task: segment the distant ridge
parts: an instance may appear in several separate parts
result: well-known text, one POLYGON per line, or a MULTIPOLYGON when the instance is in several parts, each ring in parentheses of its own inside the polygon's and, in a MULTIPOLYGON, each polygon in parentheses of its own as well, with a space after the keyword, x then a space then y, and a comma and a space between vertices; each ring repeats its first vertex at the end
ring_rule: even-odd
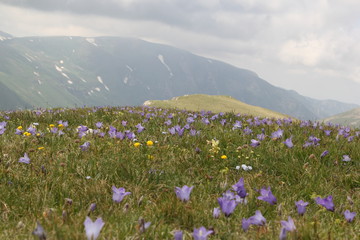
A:
POLYGON ((69 36, 59 37, 14 37, 6 33, 1 33, 0 50, 0 83, 12 92, 12 97, 0 100, 0 110, 34 107, 47 107, 104 106, 131 106, 140 105, 148 99, 156 99, 163 100, 188 94, 203 94, 231 96, 245 103, 265 108, 297 118, 314 120, 322 119, 360 106, 331 100, 317 100, 303 96, 294 91, 287 90, 274 86, 262 79, 255 73, 249 70, 239 68, 223 62, 195 55, 189 52, 165 45, 152 43, 137 39, 116 37, 73 37, 69 36))
POLYGON ((330 122, 335 124, 339 124, 345 126, 349 126, 355 128, 360 128, 360 108, 356 108, 349 111, 335 115, 325 119, 322 120, 325 122, 330 122))
POLYGON ((193 111, 200 111, 202 110, 216 112, 231 112, 250 115, 262 117, 279 118, 288 118, 289 116, 279 113, 260 107, 247 104, 233 98, 229 96, 211 95, 197 94, 192 95, 188 95, 177 97, 175 97, 170 100, 149 100, 144 102, 143 106, 151 106, 163 108, 170 108, 183 109, 193 111))

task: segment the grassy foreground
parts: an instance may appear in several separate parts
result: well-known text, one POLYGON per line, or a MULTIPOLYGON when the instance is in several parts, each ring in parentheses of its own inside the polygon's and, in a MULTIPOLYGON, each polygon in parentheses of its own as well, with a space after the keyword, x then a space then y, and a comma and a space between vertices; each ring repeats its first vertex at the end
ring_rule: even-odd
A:
POLYGON ((344 128, 310 122, 293 122, 289 119, 278 120, 226 113, 191 112, 148 108, 128 108, 103 108, 63 109, 7 112, 0 113, 0 239, 38 239, 32 234, 38 221, 43 227, 48 239, 86 239, 84 221, 88 215, 93 221, 100 216, 105 223, 97 239, 172 239, 175 231, 182 230, 184 239, 192 239, 194 228, 203 227, 214 232, 207 239, 278 239, 283 220, 287 220, 290 215, 297 229, 288 233, 287 239, 357 239, 360 234, 359 214, 360 202, 360 174, 359 170, 360 150, 360 132, 344 128), (219 207, 218 199, 240 179, 244 180, 247 204, 239 203, 228 218, 223 213, 217 218, 213 218, 213 209, 219 207), (258 209, 267 221, 262 226, 252 225, 245 232, 242 227, 242 221, 254 215, 258 209), (188 202, 177 199, 174 189, 185 185, 194 186, 188 202), (273 205, 258 198, 263 187, 269 187, 277 200, 273 205), (315 202, 316 197, 324 198, 332 195, 335 211, 329 211, 315 202), (123 187, 129 194, 118 203, 113 200, 112 186, 123 187), (303 216, 298 214, 295 204, 299 199, 309 203, 303 216), (352 222, 345 221, 344 210, 358 213, 352 222), (152 223, 145 231, 139 219, 152 223), (93 202, 97 205, 95 209, 88 209, 93 202), (25 152, 30 160, 24 159, 25 152))

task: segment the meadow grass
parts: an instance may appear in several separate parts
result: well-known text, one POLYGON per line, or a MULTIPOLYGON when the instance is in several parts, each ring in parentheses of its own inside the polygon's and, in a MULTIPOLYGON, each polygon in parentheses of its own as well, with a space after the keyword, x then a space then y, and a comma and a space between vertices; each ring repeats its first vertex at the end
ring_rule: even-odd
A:
POLYGON ((6 122, 5 131, 0 137, 0 204, 1 208, 0 239, 37 239, 33 234, 37 220, 43 227, 48 239, 86 239, 84 224, 87 215, 93 220, 101 216, 105 224, 98 239, 173 239, 174 231, 183 230, 184 239, 192 239, 193 229, 203 226, 214 231, 208 239, 278 239, 281 227, 280 221, 291 216, 295 223, 296 231, 288 233, 288 239, 358 239, 360 232, 359 215, 351 223, 345 220, 343 213, 346 209, 359 214, 360 198, 359 148, 360 138, 359 132, 341 127, 309 122, 293 122, 288 119, 266 119, 228 113, 192 112, 145 107, 101 107, 95 108, 63 109, 5 112, 0 113, 0 122, 6 122), (222 213, 218 219, 213 217, 213 209, 219 206, 217 199, 241 178, 244 179, 247 194, 247 204, 239 204, 228 218, 222 213), (245 232, 242 228, 242 219, 252 217, 258 209, 267 220, 264 226, 253 225, 245 232), (277 200, 275 206, 256 198, 261 195, 257 190, 269 186, 277 200), (174 190, 185 185, 194 186, 188 202, 179 201, 174 190), (333 196, 335 211, 329 211, 315 203, 315 198, 333 196), (112 186, 125 188, 130 193, 119 203, 113 201, 112 186), (298 214, 295 205, 299 199, 309 202, 306 213, 302 216, 298 214), (258 147, 251 147, 251 140, 257 138, 262 132, 265 136, 258 147), (152 223, 144 232, 139 225, 139 218, 152 223), (26 152, 30 157, 30 164, 18 162, 26 152), (290 149, 282 142, 291 137, 294 146, 290 149), (311 136, 320 139, 309 146, 304 146, 311 136), (271 135, 280 128, 284 134, 276 138, 271 135), (253 168, 248 171, 238 169, 243 163, 253 168), (89 142, 91 146, 84 150, 79 146, 89 142), (343 155, 349 155, 351 161, 343 162, 343 155), (96 202, 96 210, 90 211, 89 206, 96 202), (120 135, 108 134, 115 128, 120 135), (100 128, 95 127, 97 122, 103 122, 100 128), (328 155, 320 157, 325 150, 329 151, 328 155), (233 128, 237 120, 241 127, 233 128), (139 125, 146 128, 138 133, 139 125), (332 130, 329 136, 323 130, 332 130), (122 140, 121 133, 129 135, 122 140), (68 121, 68 125, 59 121, 68 121))

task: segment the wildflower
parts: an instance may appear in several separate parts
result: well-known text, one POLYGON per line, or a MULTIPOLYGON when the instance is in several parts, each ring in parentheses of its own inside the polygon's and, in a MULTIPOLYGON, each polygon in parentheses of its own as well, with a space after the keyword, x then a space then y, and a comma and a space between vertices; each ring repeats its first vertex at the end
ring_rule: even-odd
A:
POLYGON ((85 229, 86 235, 88 240, 95 240, 97 239, 99 235, 101 230, 105 224, 102 219, 103 218, 97 218, 95 222, 94 222, 87 216, 84 222, 85 229))
POLYGON ((89 212, 93 212, 95 210, 97 205, 95 204, 97 203, 91 203, 88 209, 89 212))
POLYGON ((279 239, 282 240, 286 240, 286 236, 289 231, 291 232, 295 230, 296 230, 296 228, 293 221, 291 217, 289 215, 288 220, 289 221, 281 221, 282 228, 281 229, 279 239))
POLYGON ((259 210, 258 210, 254 213, 256 214, 252 216, 248 219, 250 223, 250 224, 257 225, 261 226, 266 224, 266 220, 259 210))
POLYGON ((42 226, 38 221, 35 229, 32 233, 34 235, 38 237, 39 239, 40 240, 46 240, 46 234, 43 227, 42 226))
POLYGON ((61 128, 59 129, 64 128, 64 125, 62 124, 58 124, 58 128, 61 128))
POLYGON ((26 131, 26 132, 23 133, 24 136, 31 136, 31 133, 30 133, 26 131))
POLYGON ((154 142, 153 144, 153 141, 150 140, 146 142, 147 146, 153 146, 154 142))
POLYGON ((245 179, 241 178, 240 179, 236 184, 232 185, 233 190, 237 192, 236 193, 242 198, 244 198, 248 195, 247 194, 246 190, 244 186, 244 180, 245 179))
POLYGON ((306 206, 310 203, 306 202, 302 201, 304 200, 300 200, 296 202, 295 202, 297 209, 298 213, 301 215, 303 215, 304 214, 306 210, 306 206))
POLYGON ((21 131, 23 128, 22 126, 18 126, 17 129, 21 131))
POLYGON ((252 168, 251 166, 248 166, 244 164, 242 164, 241 167, 244 171, 248 171, 253 169, 252 168))
POLYGON ((19 162, 22 163, 29 164, 30 162, 30 157, 29 159, 27 152, 26 154, 25 152, 24 157, 20 157, 19 162))
POLYGON ((137 128, 137 132, 140 133, 146 128, 144 127, 143 127, 140 123, 135 126, 137 128))
POLYGON ((88 150, 90 146, 90 142, 86 141, 88 142, 86 142, 82 145, 80 145, 81 150, 84 151, 88 150))
POLYGON ((283 135, 283 130, 282 129, 278 129, 278 130, 274 132, 271 134, 271 138, 276 139, 281 138, 283 135))
POLYGON ((194 240, 207 240, 207 236, 213 233, 213 231, 212 230, 208 230, 204 227, 203 226, 197 229, 195 227, 193 234, 193 236, 194 240))
POLYGON ((112 197, 113 201, 114 201, 118 203, 120 203, 126 195, 132 194, 130 193, 132 192, 127 192, 126 193, 125 188, 119 187, 121 188, 117 188, 114 186, 112 186, 113 195, 112 197))
POLYGON ((226 160, 227 158, 227 156, 226 155, 222 155, 221 158, 221 159, 226 160))
POLYGON ((213 211, 213 217, 217 219, 218 217, 219 219, 220 213, 220 208, 218 207, 219 208, 214 208, 213 211))
POLYGON ((344 216, 347 222, 352 222, 354 219, 356 215, 356 212, 351 212, 348 210, 347 209, 344 213, 344 216))
POLYGON ((351 161, 351 157, 350 159, 349 155, 343 155, 343 157, 342 161, 347 162, 351 161))
POLYGON ((249 220, 250 219, 243 218, 242 221, 242 227, 244 231, 247 231, 251 224, 249 220))
POLYGON ((272 205, 276 204, 277 200, 275 196, 272 193, 270 187, 266 188, 268 189, 262 188, 260 191, 261 197, 260 195, 257 199, 265 201, 272 205))
POLYGON ((151 224, 151 222, 145 222, 145 220, 141 217, 140 216, 139 221, 138 219, 140 233, 144 233, 147 228, 149 228, 149 227, 151 224))
POLYGON ((322 158, 329 154, 329 152, 330 151, 326 150, 323 152, 322 153, 320 156, 320 158, 322 158))
POLYGON ((96 125, 95 126, 99 129, 103 126, 103 123, 102 122, 98 122, 94 124, 96 125))
POLYGON ((175 192, 177 196, 180 200, 185 202, 188 201, 189 201, 190 196, 191 192, 194 187, 193 186, 189 187, 186 185, 185 184, 182 188, 178 187, 175 187, 175 192))
POLYGON ((294 146, 292 142, 292 137, 291 137, 287 139, 283 142, 288 148, 292 148, 294 146))
POLYGON ((234 211, 237 204, 235 200, 231 200, 225 197, 221 197, 217 199, 220 206, 221 210, 225 215, 227 217, 229 217, 233 212, 234 211))
POLYGON ((180 231, 176 231, 174 235, 174 240, 182 240, 183 238, 183 232, 179 230, 180 231))
POLYGON ((324 207, 328 210, 333 212, 334 210, 333 198, 330 194, 329 196, 325 198, 321 198, 319 197, 315 198, 316 203, 324 207))
POLYGON ((134 147, 140 147, 141 143, 137 142, 135 144, 134 142, 134 147))
POLYGON ((251 139, 251 144, 249 144, 253 147, 258 147, 260 145, 260 141, 254 140, 256 139, 251 139))

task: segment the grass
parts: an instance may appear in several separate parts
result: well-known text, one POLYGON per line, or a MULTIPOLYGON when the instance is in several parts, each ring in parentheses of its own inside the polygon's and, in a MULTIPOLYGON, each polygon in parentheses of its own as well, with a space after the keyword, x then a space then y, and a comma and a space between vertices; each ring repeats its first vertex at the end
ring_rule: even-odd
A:
POLYGON ((245 114, 256 116, 265 117, 284 118, 289 116, 264 108, 247 104, 240 101, 229 96, 215 95, 195 94, 193 95, 187 95, 179 97, 176 97, 170 100, 152 100, 145 102, 150 106, 162 108, 169 108, 184 109, 190 111, 200 111, 206 109, 216 113, 223 112, 229 112, 245 114))
POLYGON ((325 122, 332 122, 332 123, 344 125, 349 126, 353 128, 360 128, 360 108, 356 108, 349 111, 332 116, 323 120, 325 122))
POLYGON ((297 230, 288 234, 288 239, 356 239, 360 234, 359 215, 351 222, 347 222, 342 213, 347 209, 359 214, 360 198, 359 150, 360 137, 359 132, 345 130, 338 136, 339 128, 310 122, 290 122, 286 119, 262 119, 244 115, 203 113, 143 107, 62 109, 7 112, 0 113, 0 120, 7 123, 5 132, 0 137, 0 204, 1 210, 0 239, 36 239, 32 234, 37 221, 44 227, 48 239, 86 239, 83 222, 88 215, 93 221, 100 216, 105 223, 98 239, 172 239, 174 231, 182 229, 185 239, 192 239, 193 230, 202 226, 215 231, 208 239, 278 239, 281 226, 280 221, 292 216, 297 230), (244 178, 248 204, 239 204, 228 219, 222 214, 218 220, 212 217, 212 209, 219 206, 217 199, 240 179, 244 178), (241 220, 253 215, 259 209, 267 221, 265 226, 251 226, 247 232, 242 231, 241 220), (176 125, 185 126, 189 116, 194 117, 194 122, 188 125, 200 132, 194 136, 190 136, 190 130, 185 129, 183 136, 169 134, 169 128, 176 125), (257 190, 269 186, 277 199, 277 205, 272 205, 258 199, 259 194, 257 190), (189 202, 182 202, 176 197, 174 189, 185 185, 194 186, 189 202), (111 138, 108 132, 111 126, 122 132, 129 130, 136 134, 136 141, 127 139, 111 138), (333 195, 335 212, 329 211, 315 203, 314 198, 318 196, 325 197, 333 195), (123 187, 131 193, 119 203, 112 201, 112 186, 123 187), (301 199, 310 203, 304 216, 298 215, 294 202, 301 199), (321 139, 318 146, 302 147, 311 135, 321 139), (258 147, 251 147, 249 143, 261 133, 267 135, 258 147), (150 227, 142 234, 138 223, 140 218, 151 222, 150 227), (81 139, 77 130, 78 125, 84 125, 91 129, 81 139), (279 128, 284 131, 282 138, 275 139, 270 136, 279 128), (32 124, 36 127, 36 132, 28 136, 23 135, 32 124), (291 136, 295 147, 289 148, 282 143, 291 136), (237 170, 236 167, 244 164, 253 167, 251 171, 237 170), (29 154, 30 164, 20 163, 19 158, 29 154), (90 147, 83 152, 79 146, 89 141, 90 147), (135 126, 140 123, 146 128, 139 134, 135 126), (242 129, 232 129, 236 121, 242 122, 242 129), (352 161, 343 163, 343 155, 349 155, 352 161), (58 127, 60 120, 69 122, 68 126, 58 127), (14 131, 22 125, 22 134, 16 135, 14 131), (98 205, 94 211, 88 211, 91 203, 98 205), (52 133, 57 126, 64 134, 52 133), (99 129, 94 125, 101 121, 104 125, 99 129), (319 157, 326 150, 330 151, 326 157, 319 157), (253 133, 245 134, 245 128, 250 128, 253 133), (148 146, 146 141, 153 141, 153 146, 148 146), (227 121, 224 126, 220 123, 223 118, 227 121), (329 137, 324 130, 332 130, 329 137), (135 142, 142 143, 137 147, 133 146, 135 142), (209 120, 209 124, 203 123, 205 118, 209 120), (171 119, 170 126, 164 123, 171 119), (101 132, 105 133, 104 137, 98 136, 101 132))

